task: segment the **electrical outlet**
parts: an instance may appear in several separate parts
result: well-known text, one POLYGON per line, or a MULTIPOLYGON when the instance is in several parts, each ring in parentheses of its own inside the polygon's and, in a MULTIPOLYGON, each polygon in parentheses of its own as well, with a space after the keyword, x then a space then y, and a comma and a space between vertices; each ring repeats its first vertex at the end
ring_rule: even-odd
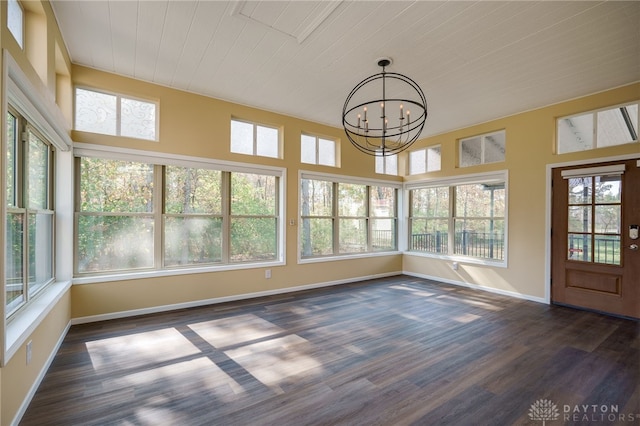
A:
POLYGON ((32 357, 32 341, 29 341, 26 345, 26 363, 27 365, 30 364, 32 357))
POLYGON ((266 279, 270 279, 271 277, 271 271, 272 270, 269 269, 265 270, 265 277, 266 279))
POLYGON ((452 265, 452 269, 454 270, 458 270, 458 266, 459 268, 458 262, 453 262, 452 265))

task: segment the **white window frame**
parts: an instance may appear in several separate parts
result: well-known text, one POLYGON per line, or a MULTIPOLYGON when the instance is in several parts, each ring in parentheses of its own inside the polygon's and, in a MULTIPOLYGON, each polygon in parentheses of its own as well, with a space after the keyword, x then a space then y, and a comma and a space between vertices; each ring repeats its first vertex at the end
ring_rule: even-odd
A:
MULTIPOLYGON (((575 114, 567 116, 559 117, 556 120, 555 134, 556 138, 555 150, 556 154, 566 154, 575 152, 588 151, 596 149, 605 148, 629 144, 638 143, 640 139, 640 101, 636 101, 626 103, 575 114), (623 142, 601 146, 599 146, 598 135, 598 113, 619 109, 625 107, 633 106, 634 104, 637 108, 637 116, 635 117, 635 139, 630 139, 623 142), (572 149, 574 150, 564 149, 561 145, 561 137, 559 129, 560 123, 564 120, 569 120, 580 117, 586 117, 590 116, 592 121, 592 136, 593 146, 582 149, 572 149)), ((631 138, 634 135, 630 134, 631 138)))
POLYGON ((408 165, 409 175, 414 175, 432 172, 436 171, 440 171, 442 166, 441 154, 442 152, 441 148, 441 144, 436 144, 438 145, 433 145, 420 149, 409 151, 408 161, 408 165), (414 170, 412 166, 413 162, 412 157, 418 155, 424 151, 424 169, 414 170), (438 154, 438 168, 430 168, 429 166, 432 161, 429 153, 437 148, 438 154))
POLYGON ((282 131, 280 127, 236 118, 232 116, 230 123, 230 128, 233 121, 252 125, 252 153, 247 153, 238 151, 234 151, 232 140, 233 136, 230 129, 230 139, 229 144, 231 153, 245 155, 249 155, 270 158, 274 158, 278 159, 282 158, 282 131), (276 156, 271 156, 258 154, 258 138, 257 136, 259 127, 263 128, 276 130, 277 134, 277 141, 276 156))
POLYGON ((379 174, 383 174, 397 176, 398 174, 398 154, 392 154, 394 155, 376 156, 375 159, 375 172, 379 174))
POLYGON ((338 143, 335 139, 314 134, 305 132, 301 132, 301 144, 300 148, 301 154, 300 159, 301 163, 308 164, 312 164, 330 167, 338 167, 338 143), (327 142, 331 142, 333 145, 333 154, 332 159, 333 163, 329 164, 320 162, 320 140, 327 142), (304 147, 302 142, 304 137, 310 138, 314 138, 314 162, 304 161, 304 147))
POLYGON ((407 212, 408 221, 406 226, 407 250, 403 253, 409 255, 427 257, 473 264, 478 264, 504 268, 508 267, 508 229, 509 215, 508 211, 509 187, 508 170, 504 170, 494 172, 464 175, 452 178, 448 178, 424 180, 408 183, 404 185, 404 191, 407 195, 405 209, 407 212), (454 246, 452 242, 453 239, 454 221, 456 219, 452 195, 450 191, 449 226, 449 251, 447 254, 415 251, 408 250, 411 233, 410 203, 409 190, 416 189, 434 187, 453 187, 472 184, 485 184, 488 183, 504 183, 505 193, 504 234, 504 245, 503 243, 504 257, 502 260, 485 259, 476 257, 453 254, 454 246))
POLYGON ((506 160, 506 145, 507 147, 506 129, 495 131, 459 139, 458 144, 459 151, 458 162, 460 168, 472 167, 480 165, 503 162, 506 160), (503 158, 491 161, 486 160, 486 148, 487 138, 491 137, 498 134, 502 134, 504 141, 504 149, 503 158), (463 143, 476 138, 480 138, 480 161, 481 162, 467 165, 463 165, 463 143))
MULTIPOLYGON (((298 174, 298 183, 303 179, 327 181, 334 184, 333 205, 333 213, 331 218, 335 221, 334 231, 332 236, 334 243, 334 249, 333 254, 327 255, 302 257, 302 247, 300 247, 302 228, 302 219, 301 208, 298 208, 297 219, 299 224, 298 229, 297 241, 298 241, 297 259, 298 264, 332 261, 348 258, 364 258, 376 256, 386 256, 400 253, 400 249, 402 242, 402 224, 400 219, 402 215, 403 197, 402 184, 385 180, 367 179, 361 179, 356 177, 300 170, 298 174), (369 187, 376 186, 382 186, 396 189, 396 201, 395 205, 396 213, 396 249, 388 251, 370 251, 371 243, 368 244, 368 251, 359 253, 338 253, 336 228, 339 217, 336 204, 337 196, 335 192, 335 185, 340 183, 345 184, 352 184, 365 185, 369 187)), ((370 236, 371 228, 369 219, 374 218, 369 210, 367 213, 367 235, 370 236)), ((300 201, 301 194, 299 189, 297 196, 300 201)), ((369 204, 370 196, 367 202, 369 204)))
POLYGON ((128 95, 84 86, 76 86, 74 89, 74 130, 90 133, 102 134, 112 136, 123 137, 142 140, 146 141, 157 142, 159 141, 159 112, 160 106, 158 101, 128 95), (108 133, 98 132, 87 129, 78 129, 76 121, 78 104, 77 100, 78 94, 78 90, 82 90, 116 97, 116 126, 115 133, 108 133), (150 104, 155 106, 154 131, 154 138, 146 138, 127 135, 122 135, 122 100, 130 100, 150 104))
MULTIPOLYGON (((79 275, 73 278, 73 284, 85 284, 151 277, 171 276, 195 273, 248 269, 284 265, 286 257, 285 230, 284 222, 285 206, 286 168, 251 164, 180 155, 168 155, 164 153, 81 143, 75 143, 74 148, 74 156, 79 157, 85 156, 148 163, 158 166, 173 165, 185 167, 214 169, 228 172, 251 173, 269 175, 278 177, 277 195, 278 199, 277 210, 278 221, 276 234, 277 240, 277 252, 275 260, 260 262, 256 261, 187 266, 179 266, 167 268, 162 267, 162 246, 155 247, 155 268, 143 271, 127 271, 99 274, 87 274, 79 275)), ((156 216, 161 220, 162 214, 155 211, 156 216)))

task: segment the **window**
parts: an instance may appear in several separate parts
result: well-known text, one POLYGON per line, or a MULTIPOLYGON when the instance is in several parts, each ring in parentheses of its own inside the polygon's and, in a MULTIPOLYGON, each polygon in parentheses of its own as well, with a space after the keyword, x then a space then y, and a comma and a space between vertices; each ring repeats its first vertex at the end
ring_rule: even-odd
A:
POLYGON ((301 215, 300 245, 302 258, 386 251, 393 251, 397 249, 397 187, 363 183, 342 182, 338 179, 333 179, 322 176, 317 177, 304 174, 301 180, 301 191, 300 195, 301 215))
POLYGON ((54 148, 19 114, 11 110, 7 113, 6 190, 6 231, 5 264, 6 314, 10 315, 27 302, 45 286, 54 281, 54 237, 53 182, 53 163, 54 148))
POLYGON ((236 120, 231 120, 231 152, 241 154, 261 156, 276 158, 280 158, 280 136, 277 128, 236 120))
POLYGON ((567 259, 580 262, 599 263, 617 265, 621 265, 622 197, 622 183, 621 172, 610 172, 594 173, 587 176, 574 175, 575 171, 563 172, 563 177, 568 180, 569 193, 568 200, 568 248, 567 259))
POLYGON ((638 122, 639 106, 637 102, 617 107, 573 116, 558 118, 557 123, 557 154, 587 150, 630 143, 638 141, 638 122))
POLYGON ((398 175, 398 158, 397 153, 393 155, 377 156, 375 158, 375 172, 381 174, 394 175, 398 175))
POLYGON ((460 167, 467 167, 477 165, 505 161, 505 149, 506 143, 504 130, 495 132, 459 140, 460 162, 460 167))
POLYGON ((503 173, 466 181, 464 179, 451 183, 444 181, 435 186, 422 186, 418 183, 412 184, 409 190, 409 251, 441 255, 458 256, 501 262, 505 261, 506 223, 506 179, 503 173))
POLYGON ((105 93, 87 89, 76 88, 75 104, 75 130, 84 131, 109 135, 120 136, 157 141, 157 103, 134 99, 115 94, 105 93))
POLYGON ((22 6, 18 0, 8 0, 7 5, 7 25, 9 30, 13 36, 20 47, 23 48, 24 20, 24 12, 22 6))
POLYGON ((198 167, 153 164, 142 162, 98 158, 84 156, 78 158, 80 198, 77 217, 77 247, 76 274, 83 275, 142 270, 154 270, 181 267, 195 267, 281 260, 280 240, 281 236, 280 172, 271 174, 221 170, 211 166, 204 168, 198 162, 198 167))
POLYGON ((441 169, 441 147, 439 145, 418 150, 410 151, 409 156, 409 174, 414 175, 427 172, 438 171, 441 169))
POLYGON ((337 165, 336 156, 336 141, 316 136, 305 134, 301 134, 301 162, 311 164, 330 166, 334 167, 337 165))

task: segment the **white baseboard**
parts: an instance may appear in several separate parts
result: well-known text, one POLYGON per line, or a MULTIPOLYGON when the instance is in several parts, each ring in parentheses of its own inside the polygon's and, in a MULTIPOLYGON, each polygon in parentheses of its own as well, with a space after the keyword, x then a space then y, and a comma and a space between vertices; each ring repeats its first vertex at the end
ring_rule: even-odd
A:
POLYGON ((165 312, 181 309, 210 305, 228 302, 281 294, 351 283, 361 281, 392 276, 400 275, 403 273, 399 271, 392 272, 324 282, 257 292, 214 298, 146 308, 95 315, 73 318, 70 323, 74 325, 107 320, 123 318, 154 313, 165 312))
POLYGON ((537 297, 525 294, 504 290, 483 286, 477 284, 454 280, 412 272, 403 271, 404 276, 405 275, 431 280, 474 289, 511 297, 531 301, 546 304, 550 303, 543 297, 537 297))
POLYGON ((71 326, 71 322, 69 322, 60 336, 54 347, 29 390, 12 421, 10 426, 17 426, 20 422, 43 380, 48 370, 59 350, 71 326))

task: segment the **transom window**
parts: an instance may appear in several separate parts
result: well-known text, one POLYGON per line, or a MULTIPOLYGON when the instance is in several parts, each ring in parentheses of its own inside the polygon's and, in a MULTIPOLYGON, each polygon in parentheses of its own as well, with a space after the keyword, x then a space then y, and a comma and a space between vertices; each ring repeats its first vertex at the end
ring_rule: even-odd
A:
POLYGON ((307 134, 301 134, 301 162, 311 164, 330 166, 335 167, 337 164, 336 158, 337 150, 337 145, 335 140, 307 134))
POLYGON ((231 119, 231 152, 235 153, 276 158, 280 158, 280 133, 278 128, 249 122, 231 119))
POLYGON ((505 258, 506 230, 506 181, 503 173, 480 179, 461 180, 450 184, 445 181, 435 186, 422 186, 418 183, 412 184, 409 190, 409 251, 420 252, 438 255, 461 256, 486 260, 503 262, 505 258))
POLYGON ((638 141, 638 127, 639 103, 635 102, 617 107, 571 116, 559 118, 557 122, 557 154, 587 150, 631 143, 638 141))
POLYGON ((409 152, 409 174, 412 175, 421 174, 426 172, 439 171, 441 168, 441 145, 436 145, 422 149, 414 150, 409 152))
POLYGON ((7 0, 7 26, 10 32, 13 36, 17 42, 20 47, 23 48, 24 20, 24 12, 22 6, 18 0, 7 0))
POLYGON ((300 236, 301 257, 304 258, 386 251, 393 251, 397 249, 397 188, 392 186, 346 182, 328 177, 307 175, 303 175, 300 184, 300 215, 301 219, 300 236))
POLYGON ((394 176, 398 174, 398 154, 393 155, 377 156, 375 158, 375 172, 381 174, 394 175, 394 176))
POLYGON ((459 140, 459 154, 460 152, 459 163, 460 167, 468 167, 483 164, 499 162, 505 161, 505 155, 506 143, 505 130, 489 133, 459 140))
POLYGON ((54 151, 53 146, 28 123, 26 119, 11 109, 6 116, 7 131, 6 168, 5 176, 6 182, 5 274, 6 312, 8 316, 27 303, 43 288, 54 280, 54 238, 53 161, 54 151))
POLYGON ((131 98, 116 94, 107 93, 83 88, 76 88, 75 94, 75 130, 84 131, 109 135, 129 137, 154 141, 158 140, 157 123, 158 107, 155 102, 131 98))
POLYGON ((223 265, 253 262, 278 261, 282 259, 280 244, 282 231, 280 197, 280 171, 269 174, 246 171, 228 171, 212 168, 162 165, 133 161, 88 157, 78 157, 80 195, 76 218, 77 242, 76 275, 92 275, 105 273, 223 265))

